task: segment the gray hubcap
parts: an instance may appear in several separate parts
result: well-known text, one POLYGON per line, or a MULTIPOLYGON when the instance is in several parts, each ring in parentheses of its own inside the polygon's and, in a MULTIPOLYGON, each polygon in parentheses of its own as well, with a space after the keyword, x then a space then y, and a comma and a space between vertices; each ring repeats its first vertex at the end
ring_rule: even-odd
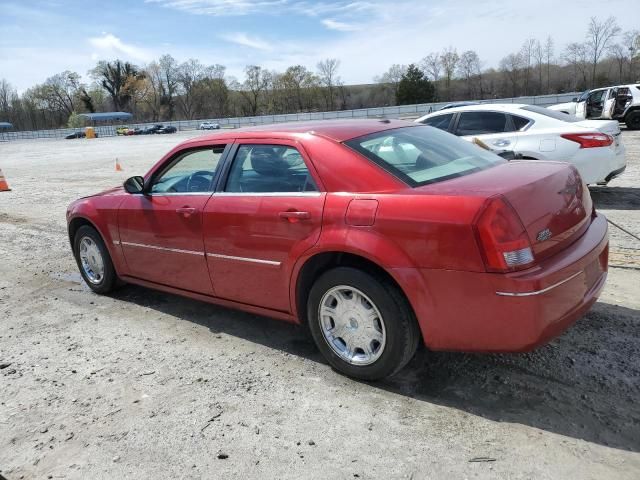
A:
POLYGON ((362 292, 356 288, 344 285, 340 285, 332 288, 325 293, 321 300, 319 308, 320 325, 324 338, 332 350, 343 360, 353 365, 368 365, 374 363, 383 353, 386 341, 386 333, 383 318, 375 304, 362 292))
POLYGON ((80 240, 79 249, 79 254, 83 271, 87 279, 93 284, 98 284, 103 280, 104 274, 104 261, 97 245, 92 238, 85 236, 80 240))

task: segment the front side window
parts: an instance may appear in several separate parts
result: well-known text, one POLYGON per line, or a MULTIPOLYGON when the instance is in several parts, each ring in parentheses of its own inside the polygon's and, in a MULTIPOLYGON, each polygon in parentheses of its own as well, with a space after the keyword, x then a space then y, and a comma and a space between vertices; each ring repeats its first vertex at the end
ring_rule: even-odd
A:
POLYGON ((239 147, 230 170, 225 192, 238 193, 290 193, 317 192, 318 189, 299 151, 295 148, 281 145, 253 144, 239 147))
POLYGON ((448 130, 450 124, 454 114, 445 114, 443 115, 438 115, 424 120, 420 123, 444 130, 448 130))
POLYGON ((507 118, 505 114, 496 112, 479 112, 465 112, 461 113, 456 132, 457 135, 461 136, 487 134, 502 133, 508 130, 507 118))
POLYGON ((150 193, 205 193, 213 191, 213 181, 225 148, 224 145, 188 151, 180 155, 158 176, 153 181, 150 193))
POLYGON ((409 185, 414 187, 458 177, 487 169, 504 162, 502 158, 475 145, 440 130, 427 126, 415 126, 383 131, 350 140, 344 143, 363 155, 409 185))

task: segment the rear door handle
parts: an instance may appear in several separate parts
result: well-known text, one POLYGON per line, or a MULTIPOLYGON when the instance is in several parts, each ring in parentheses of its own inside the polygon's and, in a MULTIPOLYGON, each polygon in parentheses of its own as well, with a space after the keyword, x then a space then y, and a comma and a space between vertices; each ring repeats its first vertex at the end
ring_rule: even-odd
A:
POLYGON ((197 210, 195 207, 191 207, 185 206, 186 207, 181 207, 176 209, 176 213, 184 215, 186 217, 188 217, 197 212, 197 210))
POLYGON ((286 211, 284 212, 280 212, 279 215, 280 218, 285 219, 292 223, 302 220, 307 220, 311 218, 310 212, 300 211, 286 211))
POLYGON ((509 140, 505 139, 498 139, 493 142, 494 145, 500 147, 508 146, 511 142, 509 140))

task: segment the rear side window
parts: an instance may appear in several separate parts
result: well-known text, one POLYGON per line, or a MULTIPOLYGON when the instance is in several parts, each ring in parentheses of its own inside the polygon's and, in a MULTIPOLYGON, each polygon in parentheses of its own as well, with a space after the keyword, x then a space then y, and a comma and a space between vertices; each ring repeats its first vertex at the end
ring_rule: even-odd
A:
POLYGON ((450 124, 454 114, 446 114, 444 115, 438 115, 427 119, 421 122, 426 125, 431 126, 443 130, 448 130, 450 124))
POLYGON ((316 192, 318 189, 300 153, 296 148, 279 145, 253 144, 239 147, 231 167, 225 191, 237 193, 287 193, 316 192))
POLYGON ((456 131, 456 135, 463 136, 485 134, 500 133, 508 131, 508 124, 506 114, 495 112, 461 112, 456 131))
POLYGON ((526 127, 531 122, 529 119, 518 116, 512 115, 510 115, 516 130, 519 131, 526 127))
POLYGON ((344 143, 366 157, 412 187, 420 186, 470 174, 504 162, 502 158, 475 145, 438 129, 427 126, 414 126, 383 131, 350 140, 344 143))

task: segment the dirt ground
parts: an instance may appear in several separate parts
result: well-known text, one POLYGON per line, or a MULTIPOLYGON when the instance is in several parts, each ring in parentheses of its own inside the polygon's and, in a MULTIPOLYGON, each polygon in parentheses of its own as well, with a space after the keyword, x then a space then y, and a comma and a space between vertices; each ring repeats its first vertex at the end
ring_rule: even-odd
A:
MULTIPOLYGON (((640 241, 611 226, 611 268, 606 290, 591 312, 560 338, 533 353, 521 355, 480 355, 422 352, 399 376, 373 385, 350 380, 331 370, 299 327, 129 285, 112 296, 97 296, 81 283, 66 235, 65 209, 72 200, 122 182, 128 176, 143 173, 177 142, 198 132, 161 136, 0 143, 0 165, 14 191, 0 194, 0 471, 5 478, 323 478, 383 478, 640 479, 640 241), (114 172, 114 158, 119 158, 125 172, 114 172)), ((635 234, 640 235, 640 132, 623 132, 628 152, 628 171, 608 187, 591 190, 597 205, 611 220, 635 234)))

